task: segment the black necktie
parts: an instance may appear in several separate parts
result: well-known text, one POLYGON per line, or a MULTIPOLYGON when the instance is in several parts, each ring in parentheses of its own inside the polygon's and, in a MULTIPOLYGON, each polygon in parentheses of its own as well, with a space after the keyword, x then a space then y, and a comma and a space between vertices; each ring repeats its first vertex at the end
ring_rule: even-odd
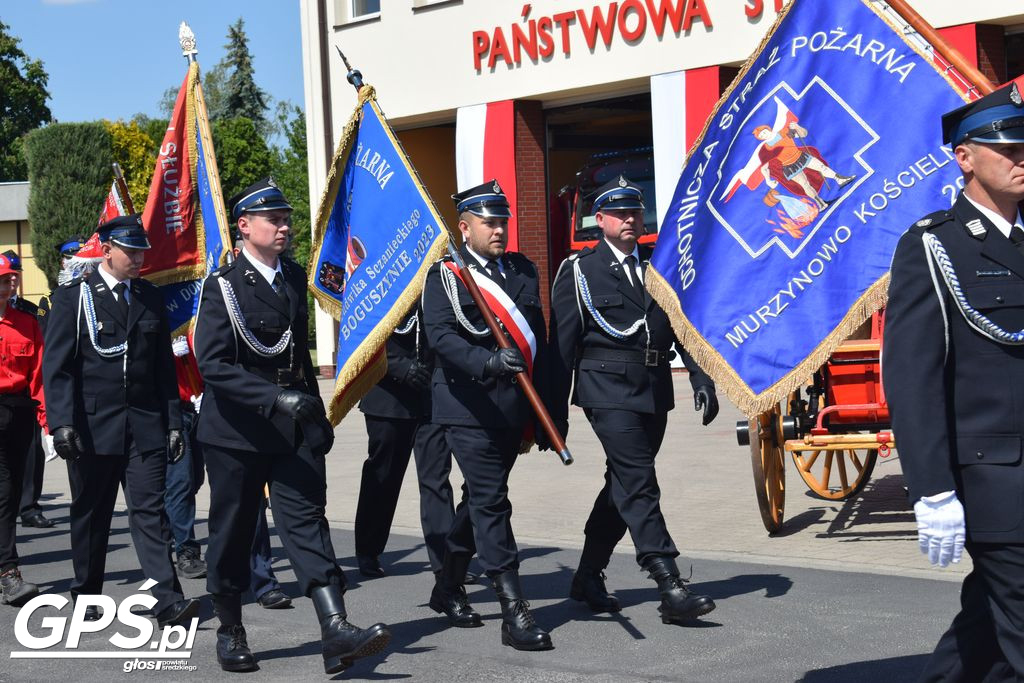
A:
POLYGON ((1016 248, 1024 254, 1024 230, 1019 225, 1015 225, 1010 228, 1009 238, 1016 248))
POLYGON ((500 271, 498 264, 495 260, 488 260, 488 261, 485 267, 491 278, 501 286, 504 291, 505 288, 505 281, 500 271))
POLYGON ((272 286, 278 296, 287 310, 290 306, 290 302, 283 276, 281 272, 277 272, 275 275, 272 286))
POLYGON ((114 286, 113 290, 117 297, 116 301, 122 317, 123 322, 127 323, 128 317, 129 303, 126 298, 127 286, 124 282, 120 282, 114 286))
POLYGON ((638 274, 636 258, 631 254, 624 259, 624 265, 628 272, 628 276, 633 287, 638 296, 639 301, 645 302, 645 291, 638 274))

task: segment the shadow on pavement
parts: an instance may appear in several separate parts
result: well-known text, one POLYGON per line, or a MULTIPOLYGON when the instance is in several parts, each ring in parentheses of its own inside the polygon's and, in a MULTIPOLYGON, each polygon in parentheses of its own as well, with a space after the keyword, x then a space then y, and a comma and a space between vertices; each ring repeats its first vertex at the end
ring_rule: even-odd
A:
POLYGON ((917 679, 931 654, 920 654, 876 660, 857 662, 807 672, 800 681, 804 683, 857 683, 868 680, 908 681, 917 679))

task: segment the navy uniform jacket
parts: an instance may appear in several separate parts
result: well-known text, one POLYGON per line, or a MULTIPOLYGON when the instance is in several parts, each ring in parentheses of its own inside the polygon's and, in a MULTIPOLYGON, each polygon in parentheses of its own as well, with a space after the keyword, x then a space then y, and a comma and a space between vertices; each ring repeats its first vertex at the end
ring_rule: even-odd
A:
POLYGON ((156 286, 143 279, 131 279, 127 331, 122 321, 116 300, 99 273, 95 271, 84 279, 78 279, 54 292, 44 340, 43 372, 48 424, 51 432, 61 426, 74 426, 81 436, 86 451, 103 455, 124 453, 128 426, 141 453, 165 449, 168 429, 181 429, 180 406, 168 323, 163 296, 156 286), (82 286, 91 288, 98 326, 97 343, 102 348, 113 347, 127 340, 127 354, 108 358, 98 355, 90 340, 84 312, 78 309, 82 286))
MULTIPOLYGON (((641 302, 608 243, 602 239, 594 249, 587 248, 561 265, 553 286, 551 312, 549 392, 552 416, 560 420, 566 420, 574 368, 577 375, 571 402, 584 408, 619 409, 648 414, 668 412, 674 407, 674 392, 670 366, 668 361, 669 351, 676 345, 690 374, 692 388, 715 384, 677 344, 667 316, 649 295, 641 302), (620 340, 601 329, 584 305, 578 303, 572 258, 577 260, 588 284, 594 307, 613 328, 624 331, 646 314, 650 344, 642 327, 628 338, 620 340), (648 348, 661 352, 657 366, 648 366, 641 362, 582 357, 589 348, 612 352, 623 351, 642 354, 648 348)), ((641 248, 642 267, 646 268, 649 252, 641 248)))
MULTIPOLYGON (((421 325, 413 323, 411 329, 405 334, 392 333, 386 344, 387 367, 385 376, 360 400, 359 408, 364 414, 377 417, 386 417, 402 419, 430 418, 430 389, 419 391, 403 383, 406 374, 417 355, 417 336, 419 336, 420 360, 424 362, 427 355, 426 342, 421 325)), ((398 326, 399 330, 404 328, 418 309, 414 309, 413 314, 408 315, 398 326)))
MULTIPOLYGON (((436 263, 427 274, 423 295, 423 324, 430 349, 436 355, 432 381, 432 421, 437 424, 495 428, 523 428, 533 416, 532 408, 513 378, 483 378, 483 365, 499 347, 489 333, 481 337, 473 336, 458 322, 441 280, 441 263, 436 263)), ((544 377, 546 358, 546 331, 539 293, 539 279, 535 265, 521 253, 506 253, 502 258, 506 278, 505 290, 529 324, 537 340, 538 351, 533 376, 536 385, 544 377)), ((458 282, 458 300, 470 324, 478 330, 487 329, 483 319, 464 285, 458 282)), ((489 277, 463 246, 461 253, 477 277, 489 277)))
POLYGON ((234 262, 215 271, 204 282, 194 337, 196 354, 205 389, 198 420, 197 437, 201 442, 232 449, 264 453, 291 452, 296 446, 296 422, 272 409, 282 389, 296 389, 320 398, 307 342, 308 329, 305 273, 299 264, 279 256, 290 304, 286 307, 272 287, 241 252, 234 262), (274 358, 264 358, 254 353, 231 325, 219 282, 221 278, 231 284, 246 326, 263 346, 274 346, 290 326, 292 331, 292 344, 274 358))
POLYGON ((1024 468, 1021 458, 1024 429, 1024 346, 996 343, 971 327, 952 297, 936 265, 926 252, 925 235, 934 235, 942 242, 968 305, 1011 333, 1024 329, 1024 255, 961 195, 950 211, 933 214, 918 222, 900 239, 892 264, 882 360, 883 378, 904 475, 909 486, 910 500, 955 489, 965 509, 968 539, 977 542, 1024 543, 1024 468))

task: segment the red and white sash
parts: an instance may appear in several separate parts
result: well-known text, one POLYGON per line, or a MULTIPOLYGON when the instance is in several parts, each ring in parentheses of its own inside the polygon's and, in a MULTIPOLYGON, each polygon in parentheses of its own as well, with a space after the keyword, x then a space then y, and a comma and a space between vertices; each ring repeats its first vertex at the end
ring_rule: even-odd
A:
MULTIPOLYGON (((528 374, 532 375, 534 363, 537 352, 537 341, 529 323, 518 309, 516 305, 500 285, 490 278, 485 276, 477 277, 473 275, 474 280, 481 292, 487 305, 495 315, 509 334, 526 361, 528 374)), ((442 263, 466 286, 458 267, 453 262, 447 261, 442 263)))

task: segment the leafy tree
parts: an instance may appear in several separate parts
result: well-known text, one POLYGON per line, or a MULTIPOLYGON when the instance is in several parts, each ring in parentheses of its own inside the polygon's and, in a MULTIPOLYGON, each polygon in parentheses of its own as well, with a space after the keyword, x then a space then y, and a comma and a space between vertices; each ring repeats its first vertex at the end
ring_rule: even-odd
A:
POLYGON ((311 230, 311 217, 306 142, 306 123, 304 114, 301 109, 289 103, 281 102, 278 107, 277 116, 279 127, 283 131, 286 144, 274 149, 273 177, 293 207, 291 230, 293 235, 292 248, 294 256, 301 265, 307 266, 310 254, 311 230))
POLYGON ((250 119, 261 134, 265 136, 270 132, 269 123, 266 117, 269 107, 267 94, 255 84, 252 56, 248 47, 248 40, 244 30, 244 21, 240 17, 236 23, 229 27, 225 59, 217 66, 229 71, 223 93, 223 111, 219 112, 223 117, 244 117, 250 119))
MULTIPOLYGON (((227 77, 226 68, 222 61, 208 71, 201 71, 202 90, 206 104, 207 112, 211 120, 219 119, 226 117, 225 99, 224 95, 227 77)), ((161 116, 168 118, 172 116, 180 85, 169 87, 165 90, 159 102, 158 106, 161 116)))
POLYGON ((156 155, 160 142, 155 140, 135 121, 127 123, 121 121, 115 122, 103 121, 112 141, 112 158, 121 166, 135 210, 141 212, 146 203, 149 189, 149 184, 155 167, 156 155))
MULTIPOLYGON (((169 122, 169 118, 153 118, 141 113, 135 115, 130 122, 136 124, 154 143, 154 156, 161 143, 165 134, 169 122)), ((152 166, 146 173, 152 174, 152 166)))
POLYGON ((226 200, 249 185, 271 173, 274 161, 272 154, 251 120, 243 117, 236 117, 212 122, 212 135, 221 182, 223 195, 226 200))
POLYGON ((112 180, 110 163, 113 140, 103 122, 86 123, 57 123, 32 131, 26 136, 24 146, 30 184, 28 213, 32 229, 32 243, 38 266, 46 275, 51 288, 57 286, 56 277, 59 268, 57 246, 71 234, 90 234, 95 230, 102 204, 112 180))
POLYGON ((32 60, 18 47, 20 40, 9 34, 9 26, 0 21, 0 181, 22 181, 28 178, 22 136, 53 119, 46 102, 50 98, 47 89, 48 76, 40 60, 32 60))

